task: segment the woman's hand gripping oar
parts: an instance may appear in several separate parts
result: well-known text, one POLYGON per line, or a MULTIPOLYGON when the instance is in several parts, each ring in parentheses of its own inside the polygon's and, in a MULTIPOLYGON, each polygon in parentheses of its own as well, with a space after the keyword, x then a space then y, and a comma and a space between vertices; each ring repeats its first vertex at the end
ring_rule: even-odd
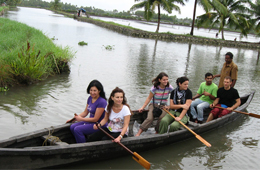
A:
MULTIPOLYGON (((131 154, 133 155, 133 159, 141 165, 146 169, 150 169, 150 165, 151 166, 149 162, 139 155, 138 153, 134 152, 133 152, 121 143, 119 142, 117 142, 118 144, 131 154)), ((108 133, 104 130, 98 125, 98 122, 96 122, 96 125, 99 129, 100 130, 112 139, 114 140, 115 138, 108 133)))
MULTIPOLYGON (((65 122, 67 123, 71 123, 75 121, 75 117, 71 119, 67 121, 65 122)), ((78 114, 74 113, 75 116, 78 116, 76 115, 78 114)))
MULTIPOLYGON (((241 112, 243 111, 231 110, 238 113, 245 114, 252 117, 259 118, 260 118, 260 115, 258 115, 253 113, 241 112)), ((214 107, 222 109, 227 109, 222 107, 217 106, 214 106, 214 107)))
MULTIPOLYGON (((207 147, 211 147, 211 144, 209 143, 199 135, 197 134, 184 124, 183 122, 179 121, 179 123, 183 126, 193 134, 194 134, 196 138, 206 145, 207 147)), ((164 108, 162 108, 162 109, 175 119, 175 116, 170 113, 169 111, 164 108)))

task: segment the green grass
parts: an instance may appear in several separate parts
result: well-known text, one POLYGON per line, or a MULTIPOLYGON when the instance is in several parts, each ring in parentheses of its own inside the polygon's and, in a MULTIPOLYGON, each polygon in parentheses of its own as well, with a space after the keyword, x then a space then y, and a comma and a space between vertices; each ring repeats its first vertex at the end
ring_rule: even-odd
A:
POLYGON ((0 18, 0 69, 1 67, 0 76, 0 87, 4 87, 18 83, 19 84, 27 84, 44 79, 51 75, 60 73, 64 71, 68 71, 68 62, 73 58, 74 54, 69 47, 63 48, 54 44, 51 39, 44 35, 41 31, 21 23, 4 18, 0 18))
POLYGON ((87 45, 89 44, 83 41, 81 41, 77 44, 81 46, 87 45))
POLYGON ((8 7, 4 6, 0 6, 0 12, 4 10, 4 9, 8 9, 8 7))

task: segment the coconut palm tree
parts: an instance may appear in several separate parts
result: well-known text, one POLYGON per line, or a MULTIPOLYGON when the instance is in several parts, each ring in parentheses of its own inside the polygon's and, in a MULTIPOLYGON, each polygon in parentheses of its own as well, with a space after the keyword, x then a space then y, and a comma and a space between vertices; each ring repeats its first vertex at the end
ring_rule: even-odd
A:
POLYGON ((196 11, 197 3, 203 7, 206 12, 209 11, 210 7, 211 9, 211 5, 210 5, 208 0, 195 0, 194 4, 193 17, 191 29, 190 35, 193 35, 195 20, 196 15, 196 11))
MULTIPOLYGON (((148 22, 152 17, 154 12, 157 5, 158 15, 158 22, 156 32, 160 31, 159 30, 160 22, 160 18, 161 8, 171 14, 172 12, 172 10, 178 11, 180 14, 180 10, 179 6, 178 6, 173 3, 177 3, 181 5, 185 5, 183 0, 135 0, 135 2, 141 1, 143 1, 134 5, 129 9, 132 11, 140 8, 144 8, 145 14, 144 12, 144 17, 148 22)), ((185 0, 186 1, 188 0, 185 0)))
POLYGON ((62 7, 61 6, 60 0, 53 0, 55 1, 51 2, 51 8, 53 8, 54 10, 58 10, 62 7))
POLYGON ((227 27, 234 29, 240 29, 242 35, 247 36, 250 27, 250 23, 248 22, 248 18, 251 16, 248 14, 249 10, 245 5, 246 1, 244 0, 209 0, 210 8, 207 9, 211 10, 202 15, 197 17, 198 19, 197 25, 199 29, 201 26, 213 28, 215 26, 219 27, 219 31, 222 35, 222 39, 224 40, 224 28, 227 27))
POLYGON ((251 20, 250 18, 251 23, 254 27, 253 28, 256 32, 258 35, 259 37, 260 35, 260 0, 255 0, 255 3, 254 3, 250 0, 248 0, 248 1, 250 8, 250 12, 252 15, 251 20))

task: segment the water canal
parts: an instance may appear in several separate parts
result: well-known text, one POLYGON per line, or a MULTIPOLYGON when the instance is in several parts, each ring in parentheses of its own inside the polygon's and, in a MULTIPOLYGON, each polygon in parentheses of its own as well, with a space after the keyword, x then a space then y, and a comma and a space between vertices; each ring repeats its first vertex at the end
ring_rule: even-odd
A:
MULTIPOLYGON (((87 98, 86 89, 89 82, 94 79, 100 80, 104 86, 107 98, 113 88, 117 86, 125 90, 128 101, 132 109, 140 108, 148 95, 152 78, 162 71, 166 72, 169 76, 170 83, 175 87, 176 78, 185 75, 190 79, 190 88, 195 95, 200 83, 204 80, 205 72, 219 73, 222 67, 225 52, 231 51, 234 55, 234 62, 239 66, 238 80, 236 86, 241 95, 254 90, 256 94, 247 111, 253 113, 260 114, 259 94, 260 74, 260 66, 257 56, 259 51, 253 50, 221 47, 191 44, 161 41, 129 37, 91 24, 77 21, 44 9, 20 8, 16 11, 9 11, 4 17, 21 22, 41 30, 51 38, 55 36, 55 43, 62 46, 68 46, 76 52, 75 57, 71 63, 71 73, 58 75, 33 85, 13 88, 8 92, 0 93, 0 117, 1 121, 0 128, 0 136, 2 140, 15 135, 65 123, 75 113, 79 113, 84 110, 87 98), (88 46, 78 46, 79 41, 88 42, 88 46), (105 49, 106 45, 111 45, 114 49, 110 51, 105 49)), ((259 169, 260 164, 258 159, 260 155, 260 134, 259 119, 245 116, 228 126, 200 135, 212 144, 211 148, 206 147, 195 138, 152 150, 139 153, 152 164, 152 169, 259 169)), ((71 166, 61 167, 63 169, 144 169, 129 156, 121 158, 105 161, 86 164, 82 163, 71 166)), ((217 78, 214 82, 219 83, 217 78)))

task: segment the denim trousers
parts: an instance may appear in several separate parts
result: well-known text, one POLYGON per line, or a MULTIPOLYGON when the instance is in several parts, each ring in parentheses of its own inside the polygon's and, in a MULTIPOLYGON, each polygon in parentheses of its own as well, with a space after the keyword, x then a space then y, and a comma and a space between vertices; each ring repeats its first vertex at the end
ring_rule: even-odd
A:
POLYGON ((198 98, 199 99, 197 99, 193 101, 192 102, 190 108, 191 114, 193 119, 198 119, 199 121, 203 121, 203 110, 207 108, 209 108, 210 104, 207 102, 203 101, 198 98), (197 112, 195 108, 195 106, 197 108, 197 112))

